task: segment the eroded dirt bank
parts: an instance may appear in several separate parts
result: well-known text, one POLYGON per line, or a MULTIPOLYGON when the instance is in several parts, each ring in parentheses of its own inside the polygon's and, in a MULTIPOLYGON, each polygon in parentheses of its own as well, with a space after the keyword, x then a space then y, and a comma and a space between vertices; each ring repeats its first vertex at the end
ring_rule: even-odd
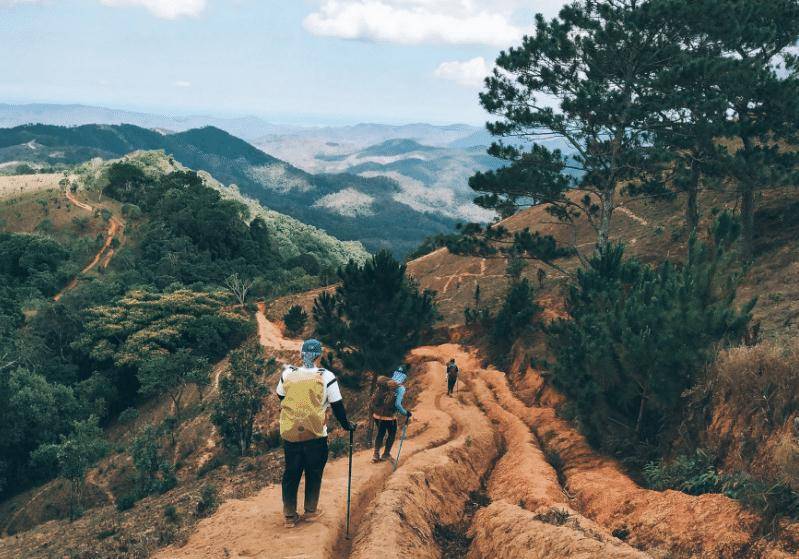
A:
POLYGON ((639 549, 657 556, 721 558, 728 557, 792 557, 796 544, 792 540, 771 542, 757 537, 760 519, 733 500, 718 494, 692 496, 676 491, 659 492, 643 489, 623 473, 616 462, 595 453, 580 434, 568 423, 556 417, 553 408, 527 406, 512 394, 503 372, 487 370, 480 375, 491 389, 500 405, 530 427, 547 452, 557 456, 562 477, 574 508, 609 531, 625 534, 627 542, 639 549))
MULTIPOLYGON (((439 447, 414 456, 399 467, 372 504, 356 537, 350 557, 359 559, 382 558, 437 558, 442 555, 436 543, 435 526, 455 524, 462 518, 464 506, 471 493, 479 489, 481 480, 496 458, 499 450, 497 438, 491 424, 474 404, 469 394, 462 393, 459 399, 447 397, 440 399, 441 408, 453 418, 458 426, 456 438, 439 447)), ((429 372, 442 384, 446 373, 442 363, 426 363, 429 372)))

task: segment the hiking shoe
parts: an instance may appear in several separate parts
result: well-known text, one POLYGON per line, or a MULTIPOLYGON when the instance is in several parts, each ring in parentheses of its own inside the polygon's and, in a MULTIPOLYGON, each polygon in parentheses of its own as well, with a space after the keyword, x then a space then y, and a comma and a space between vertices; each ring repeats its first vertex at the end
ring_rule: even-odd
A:
POLYGON ((287 528, 292 528, 296 527, 300 520, 300 519, 299 515, 293 515, 295 516, 288 517, 284 517, 284 527, 287 528))
POLYGON ((382 460, 380 456, 378 454, 374 454, 371 460, 372 463, 377 463, 381 461, 382 460))
POLYGON ((379 459, 382 461, 386 461, 392 464, 394 463, 394 460, 392 456, 388 454, 383 454, 381 458, 379 459))
POLYGON ((303 520, 308 521, 312 521, 316 520, 322 516, 323 516, 324 512, 322 509, 318 508, 316 509, 318 510, 311 512, 306 511, 303 516, 303 520))

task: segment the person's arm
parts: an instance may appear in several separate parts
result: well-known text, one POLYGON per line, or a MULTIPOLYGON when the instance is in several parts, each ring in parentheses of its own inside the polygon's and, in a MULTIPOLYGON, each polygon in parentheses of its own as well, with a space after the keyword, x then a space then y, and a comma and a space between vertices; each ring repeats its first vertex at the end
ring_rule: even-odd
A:
POLYGON ((405 386, 399 386, 396 391, 395 407, 398 412, 406 417, 410 417, 410 412, 404 408, 402 404, 404 396, 406 390, 405 386))
POLYGON ((285 397, 285 390, 283 384, 283 377, 288 369, 287 366, 281 373, 280 379, 275 391, 281 402, 285 397))
POLYGON ((343 429, 350 431, 354 430, 355 426, 348 419, 338 384, 337 380, 334 375, 331 373, 322 377, 326 382, 326 392, 328 401, 330 404, 334 415, 343 429))

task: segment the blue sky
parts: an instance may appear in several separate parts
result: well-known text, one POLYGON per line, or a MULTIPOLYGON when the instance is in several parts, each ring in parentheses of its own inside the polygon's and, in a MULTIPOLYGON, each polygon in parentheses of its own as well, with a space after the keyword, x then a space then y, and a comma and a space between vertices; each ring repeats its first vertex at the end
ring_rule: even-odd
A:
POLYGON ((481 77, 487 73, 498 51, 519 41, 523 32, 529 31, 535 11, 553 16, 564 0, 0 0, 0 102, 20 103, 31 102, 78 103, 173 114, 254 115, 285 123, 328 124, 363 122, 464 122, 480 124, 486 119, 477 100, 481 77))

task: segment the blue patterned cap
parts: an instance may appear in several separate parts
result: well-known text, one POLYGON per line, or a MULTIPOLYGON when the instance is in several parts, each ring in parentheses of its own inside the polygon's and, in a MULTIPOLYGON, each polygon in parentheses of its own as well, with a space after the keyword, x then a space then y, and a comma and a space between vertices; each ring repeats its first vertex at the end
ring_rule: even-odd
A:
POLYGON ((321 342, 315 339, 309 339, 304 341, 302 345, 301 352, 304 353, 321 355, 322 351, 322 346, 321 342))

